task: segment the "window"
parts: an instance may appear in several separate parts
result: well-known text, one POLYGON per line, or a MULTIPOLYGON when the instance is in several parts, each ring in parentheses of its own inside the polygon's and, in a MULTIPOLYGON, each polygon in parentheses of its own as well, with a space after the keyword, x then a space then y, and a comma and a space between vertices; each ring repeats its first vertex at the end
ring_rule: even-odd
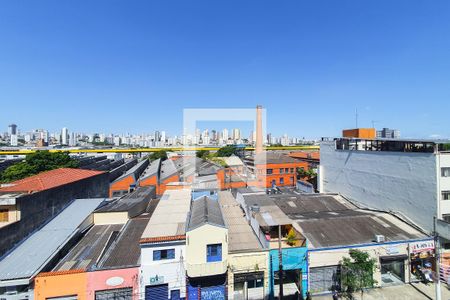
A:
POLYGON ((284 178, 280 178, 280 185, 283 185, 284 183, 284 178))
POLYGON ((289 168, 285 168, 285 173, 289 173, 289 168))
POLYGON ((450 191, 442 191, 441 194, 442 195, 441 200, 450 200, 450 191))
POLYGON ((442 217, 445 222, 450 223, 450 215, 448 214, 444 214, 442 217))
POLYGON ((155 261, 169 259, 174 259, 175 257, 175 249, 166 249, 164 250, 154 250, 153 253, 153 260, 155 261))
POLYGON ((273 169, 267 169, 267 174, 273 174, 273 169))
POLYGON ((132 288, 119 288, 121 289, 116 289, 100 291, 96 291, 95 294, 95 300, 131 300, 133 295, 133 293, 132 288))
POLYGON ((294 168, 290 168, 290 173, 294 173, 294 168))
POLYGON ((444 177, 450 177, 450 167, 445 167, 441 168, 441 176, 444 177))
POLYGON ((279 171, 280 174, 284 174, 284 169, 282 168, 280 168, 279 171))
POLYGON ((222 244, 210 244, 212 245, 207 245, 207 262, 214 262, 221 261, 222 259, 222 244))
POLYGON ((9 220, 9 213, 8 209, 0 209, 0 222, 8 222, 9 220))

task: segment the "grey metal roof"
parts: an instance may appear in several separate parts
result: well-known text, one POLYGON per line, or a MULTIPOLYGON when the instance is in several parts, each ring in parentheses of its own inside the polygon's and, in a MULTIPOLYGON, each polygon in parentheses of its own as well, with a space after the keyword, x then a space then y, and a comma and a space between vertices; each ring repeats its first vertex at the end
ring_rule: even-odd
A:
POLYGON ((177 169, 173 161, 169 159, 167 159, 161 163, 160 176, 160 180, 164 180, 168 178, 173 175, 178 174, 177 169))
POLYGON ((151 162, 143 172, 140 179, 142 180, 155 175, 158 175, 160 169, 161 163, 161 159, 156 159, 155 161, 151 162))
POLYGON ((374 243, 375 235, 384 235, 387 241, 405 241, 413 239, 417 239, 426 238, 427 236, 413 227, 386 212, 373 211, 360 209, 355 206, 339 195, 333 194, 310 194, 292 195, 281 195, 272 197, 277 205, 297 223, 302 233, 309 241, 309 247, 314 248, 319 248, 339 246, 345 246, 374 243))
POLYGON ((149 204, 150 200, 156 197, 155 186, 146 186, 144 187, 139 187, 131 193, 126 195, 120 199, 114 200, 99 208, 95 211, 96 213, 109 212, 128 212, 130 217, 134 217, 144 212, 149 204))
POLYGON ((132 175, 135 181, 137 180, 143 171, 148 165, 149 164, 149 160, 146 158, 139 162, 115 180, 116 181, 120 180, 128 176, 132 175))
POLYGON ((118 236, 121 229, 124 225, 120 224, 114 224, 112 225, 94 225, 86 234, 69 252, 57 265, 53 270, 56 271, 60 271, 80 269, 90 270, 91 269, 96 269, 96 264, 107 249, 115 240, 118 236))
POLYGON ((255 212, 255 218, 259 221, 260 226, 267 227, 283 225, 288 225, 292 224, 292 220, 278 207, 272 199, 265 194, 247 194, 243 196, 246 207, 247 212, 249 213, 251 207, 256 206, 259 208, 259 212, 255 212))
POLYGON ((0 261, 0 286, 2 281, 17 279, 30 279, 38 273, 57 253, 71 238, 77 231, 78 226, 92 213, 99 204, 106 199, 101 198, 93 199, 79 199, 75 200, 65 209, 42 228, 34 233, 9 254, 0 261))
POLYGON ((251 227, 245 217, 245 213, 229 191, 221 191, 219 194, 219 203, 221 206, 222 211, 228 227, 228 250, 230 253, 242 251, 261 251, 263 248, 251 227))
POLYGON ((146 227, 152 213, 146 213, 130 220, 128 222, 123 229, 116 243, 111 248, 99 264, 99 268, 104 269, 114 268, 135 266, 139 265, 140 257, 140 248, 139 241, 143 232, 146 227))
POLYGON ((204 196, 195 200, 191 204, 191 209, 189 217, 188 231, 192 230, 203 225, 208 224, 216 226, 225 227, 225 222, 220 207, 219 202, 208 197, 204 196))

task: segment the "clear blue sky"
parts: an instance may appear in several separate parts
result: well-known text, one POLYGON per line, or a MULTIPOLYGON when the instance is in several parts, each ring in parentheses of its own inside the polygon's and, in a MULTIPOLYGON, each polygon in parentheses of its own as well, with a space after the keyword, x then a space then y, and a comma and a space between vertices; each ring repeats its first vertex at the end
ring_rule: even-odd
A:
POLYGON ((144 132, 157 129, 176 134, 182 129, 182 108, 250 108, 260 103, 267 109, 268 127, 273 134, 314 137, 338 135, 343 127, 355 127, 354 112, 358 106, 361 127, 371 125, 400 128, 404 137, 450 136, 449 116, 450 106, 450 1, 381 0, 371 1, 300 0, 290 1, 219 1, 172 0, 150 1, 42 1, 0 1, 0 130, 4 131, 9 123, 16 122, 21 129, 44 128, 57 131, 63 126, 80 131, 113 132, 144 132))

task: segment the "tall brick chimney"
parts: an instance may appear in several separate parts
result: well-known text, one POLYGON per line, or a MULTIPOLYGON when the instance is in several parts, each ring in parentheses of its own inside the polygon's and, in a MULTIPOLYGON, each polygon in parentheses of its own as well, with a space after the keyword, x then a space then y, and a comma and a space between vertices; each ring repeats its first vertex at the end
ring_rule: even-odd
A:
POLYGON ((256 110, 257 115, 256 116, 256 142, 255 153, 258 154, 263 152, 263 138, 262 133, 263 135, 262 128, 262 107, 261 105, 257 105, 256 110))

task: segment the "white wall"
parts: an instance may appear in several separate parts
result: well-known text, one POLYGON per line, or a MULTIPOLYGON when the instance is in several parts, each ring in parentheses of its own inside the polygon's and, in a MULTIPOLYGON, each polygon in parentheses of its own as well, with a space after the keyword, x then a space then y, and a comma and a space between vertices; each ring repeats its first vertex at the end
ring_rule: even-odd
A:
POLYGON ((150 279, 158 275, 158 277, 163 276, 164 280, 161 284, 169 283, 169 296, 170 294, 170 290, 180 289, 181 297, 185 297, 186 293, 185 249, 184 240, 183 244, 177 243, 168 243, 163 246, 159 245, 154 247, 148 247, 145 245, 141 247, 140 288, 142 297, 139 298, 143 300, 145 293, 145 286, 150 284, 150 279), (153 261, 153 251, 158 250, 163 250, 165 249, 175 249, 175 259, 165 260, 153 261))
POLYGON ((323 142, 320 147, 321 165, 320 170, 321 192, 327 192, 340 193, 348 198, 373 208, 389 211, 399 211, 423 228, 432 231, 433 217, 437 211, 436 156, 432 153, 411 153, 395 152, 355 151, 335 150, 334 142, 323 142))

